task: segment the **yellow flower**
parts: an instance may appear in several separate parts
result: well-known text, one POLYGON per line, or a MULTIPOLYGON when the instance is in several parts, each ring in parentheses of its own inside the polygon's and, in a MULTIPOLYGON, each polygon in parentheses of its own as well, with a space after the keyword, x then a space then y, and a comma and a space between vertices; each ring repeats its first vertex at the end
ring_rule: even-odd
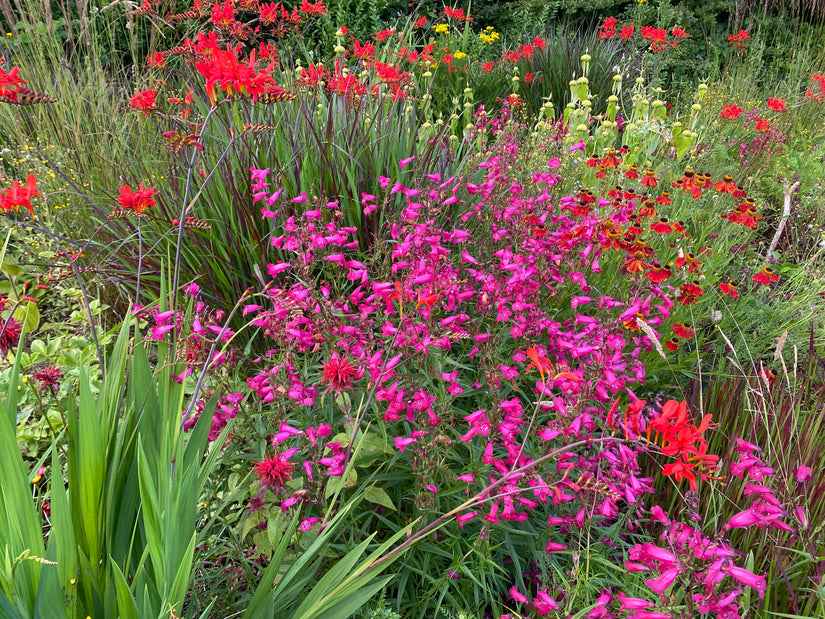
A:
POLYGON ((448 33, 449 29, 449 25, 447 24, 441 23, 443 24, 438 24, 434 27, 434 31, 439 34, 443 34, 448 33))
POLYGON ((454 56, 454 59, 458 60, 462 59, 466 57, 466 53, 465 53, 461 51, 456 51, 453 56, 454 56))

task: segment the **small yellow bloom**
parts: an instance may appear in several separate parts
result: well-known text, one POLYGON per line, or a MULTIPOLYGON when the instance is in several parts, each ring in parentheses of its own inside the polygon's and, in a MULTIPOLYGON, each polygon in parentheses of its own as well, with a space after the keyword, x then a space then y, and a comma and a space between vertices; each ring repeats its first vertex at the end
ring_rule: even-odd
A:
POLYGON ((462 59, 466 57, 466 53, 465 53, 461 51, 456 51, 453 56, 454 56, 454 59, 458 60, 462 59))
POLYGON ((438 24, 434 27, 434 31, 439 34, 444 34, 449 32, 449 25, 447 24, 441 23, 443 24, 438 24))

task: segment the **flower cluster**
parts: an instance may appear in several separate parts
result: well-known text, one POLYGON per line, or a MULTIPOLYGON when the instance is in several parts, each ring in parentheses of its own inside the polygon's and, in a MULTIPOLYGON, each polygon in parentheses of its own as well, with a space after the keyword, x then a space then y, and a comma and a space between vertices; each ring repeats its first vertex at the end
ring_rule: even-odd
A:
POLYGON ((13 181, 11 187, 0 192, 0 211, 19 211, 20 206, 26 208, 29 212, 31 217, 35 218, 33 205, 31 203, 31 199, 40 195, 39 191, 36 187, 36 178, 34 174, 29 174, 26 180, 25 188, 17 181, 13 181))

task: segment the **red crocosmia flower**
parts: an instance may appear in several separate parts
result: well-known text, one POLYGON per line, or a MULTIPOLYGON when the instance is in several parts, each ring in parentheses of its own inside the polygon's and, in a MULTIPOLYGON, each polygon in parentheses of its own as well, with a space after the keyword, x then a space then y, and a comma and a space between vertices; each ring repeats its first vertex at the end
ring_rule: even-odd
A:
POLYGON ((659 28, 651 26, 641 26, 641 36, 646 39, 650 40, 653 42, 660 42, 664 41, 667 34, 666 30, 659 28))
POLYGON ((134 193, 129 185, 119 188, 120 193, 119 200, 119 207, 121 211, 132 210, 135 214, 140 215, 147 209, 155 206, 156 204, 154 197, 156 190, 154 186, 150 188, 144 188, 141 182, 138 189, 134 193))
POLYGON ((488 73, 492 71, 494 66, 493 60, 483 64, 482 66, 482 70, 484 73, 488 73))
POLYGON ((535 367, 539 372, 543 381, 547 375, 551 374, 554 370, 553 364, 548 358, 540 356, 538 352, 534 347, 530 347, 526 351, 527 356, 532 362, 526 366, 526 372, 530 372, 531 368, 535 367))
POLYGON ((0 66, 0 100, 5 100, 13 102, 17 102, 20 88, 24 86, 27 82, 18 76, 19 67, 14 67, 8 72, 4 71, 0 66))
POLYGON ((734 104, 725 103, 722 111, 720 114, 721 117, 728 120, 734 120, 738 118, 741 114, 744 109, 734 104))
POLYGON ((646 400, 637 400, 627 405, 624 416, 624 429, 626 437, 630 437, 630 427, 635 431, 636 435, 640 435, 639 418, 639 414, 646 404, 646 400))
POLYGON ((353 53, 355 57, 363 60, 366 59, 372 59, 375 55, 375 45, 367 40, 362 45, 357 39, 353 38, 353 53))
POLYGON ((755 127, 756 131, 763 132, 767 132, 770 128, 770 123, 767 119, 761 118, 756 119, 755 127))
POLYGON ((737 286, 731 281, 725 283, 720 283, 720 288, 722 293, 731 297, 735 298, 739 296, 739 292, 737 290, 737 286))
POLYGON ((693 330, 687 325, 683 323, 673 323, 673 331, 676 336, 683 339, 689 339, 695 335, 695 331, 693 330))
POLYGON ((524 76, 524 80, 525 84, 530 84, 533 82, 534 78, 534 74, 532 73, 525 73, 524 76))
POLYGON ((767 104, 770 109, 775 111, 782 112, 787 112, 786 106, 786 102, 784 99, 774 98, 767 98, 767 104))
POLYGON ((714 184, 714 187, 721 193, 733 193, 736 189, 736 185, 733 179, 730 175, 725 175, 722 180, 714 184))
POLYGON ((337 352, 332 354, 329 360, 323 369, 323 377, 321 382, 328 382, 330 387, 338 394, 344 391, 350 391, 352 388, 352 381, 357 372, 356 368, 350 364, 346 357, 339 357, 337 352))
POLYGON ((665 342, 665 347, 669 350, 673 352, 674 352, 678 351, 679 343, 678 345, 678 340, 674 339, 670 339, 665 342))
POLYGON ((390 37, 395 34, 395 28, 389 28, 375 33, 375 40, 382 44, 385 41, 390 37))
POLYGON ((543 50, 546 49, 546 40, 540 37, 541 36, 536 36, 534 39, 532 46, 539 50, 543 50))
POLYGON ((276 489, 281 487, 291 479, 291 474, 294 470, 294 465, 288 459, 287 454, 280 455, 276 452, 273 456, 266 458, 262 461, 255 463, 254 470, 258 477, 261 484, 266 487, 272 489, 276 489))
POLYGON ((732 44, 737 48, 745 48, 745 42, 750 39, 749 34, 744 30, 740 30, 739 33, 728 36, 728 41, 732 44))
POLYGON ((471 16, 465 14, 463 9, 454 9, 450 7, 444 6, 443 11, 444 15, 450 18, 463 21, 473 21, 471 16))
POLYGON ((774 273, 773 270, 766 266, 762 271, 758 273, 753 276, 753 281, 763 285, 767 286, 779 280, 779 276, 774 273))
POLYGON ((426 26, 427 22, 427 17, 422 17, 418 19, 417 19, 414 24, 414 28, 418 29, 423 28, 426 26))
POLYGON ((617 22, 615 18, 611 16, 605 19, 605 20, 599 27, 600 32, 598 36, 598 40, 603 40, 612 38, 616 33, 616 24, 617 22))
POLYGON ((316 2, 308 2, 308 0, 302 0, 302 5, 294 10, 302 13, 308 17, 325 15, 327 13, 327 9, 322 1, 316 2))
POLYGON ((147 56, 147 66, 150 68, 160 68, 164 67, 165 63, 166 55, 162 52, 156 52, 147 56))
POLYGON ((619 34, 619 38, 625 41, 629 40, 634 35, 634 30, 635 20, 628 26, 623 26, 621 31, 619 34))
POLYGON ((233 0, 228 0, 222 5, 214 2, 211 15, 211 22, 217 27, 223 29, 229 29, 236 21, 234 14, 233 0))
POLYGON ((690 36, 685 29, 677 26, 674 26, 672 30, 672 34, 674 38, 685 38, 690 36))
POLYGON ((439 301, 442 295, 435 293, 420 297, 416 304, 416 309, 423 305, 427 306, 428 310, 432 310, 433 306, 439 301))
POLYGON ((605 19, 603 23, 599 26, 599 30, 600 29, 608 30, 616 28, 617 21, 615 17, 611 16, 605 19))
POLYGON ((767 368, 759 370, 759 375, 762 380, 770 385, 775 385, 777 381, 777 374, 775 370, 767 368))
POLYGON ((149 89, 138 93, 130 99, 130 103, 129 107, 143 112, 146 117, 155 109, 157 90, 149 89))
POLYGON ((696 476, 693 470, 696 466, 695 464, 680 459, 675 462, 665 465, 663 469, 662 474, 666 476, 673 476, 677 482, 681 482, 683 479, 687 479, 691 490, 695 491, 697 487, 696 482, 696 476))
POLYGON ((649 169, 645 171, 645 174, 641 181, 641 185, 649 187, 656 187, 660 177, 656 177, 653 169, 649 169))
POLYGON ((25 191, 18 181, 13 181, 10 188, 0 193, 0 210, 9 211, 13 209, 16 211, 21 207, 27 208, 33 220, 35 217, 33 207, 31 203, 31 199, 40 195, 39 191, 36 187, 36 178, 34 174, 29 174, 26 181, 26 186, 25 191))

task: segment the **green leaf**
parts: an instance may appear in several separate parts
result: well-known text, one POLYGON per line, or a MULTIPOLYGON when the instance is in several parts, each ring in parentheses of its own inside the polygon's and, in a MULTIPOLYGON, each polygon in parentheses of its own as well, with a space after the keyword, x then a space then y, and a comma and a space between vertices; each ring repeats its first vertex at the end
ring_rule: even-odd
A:
POLYGON ((325 490, 325 498, 328 498, 340 490, 343 483, 343 488, 351 488, 357 486, 358 475, 356 470, 353 466, 347 475, 346 480, 343 476, 339 477, 332 477, 328 478, 325 490))
POLYGON ((36 303, 26 301, 20 304, 20 306, 14 311, 13 316, 17 321, 22 323, 25 327, 25 331, 28 333, 34 332, 40 326, 40 314, 36 303))
POLYGON ((11 255, 5 255, 2 260, 2 265, 0 265, 0 270, 11 278, 23 275, 25 272, 19 265, 18 261, 11 255))
POLYGON ((386 507, 395 511, 396 509, 391 499, 385 490, 373 485, 366 489, 364 494, 364 498, 371 503, 386 507))

